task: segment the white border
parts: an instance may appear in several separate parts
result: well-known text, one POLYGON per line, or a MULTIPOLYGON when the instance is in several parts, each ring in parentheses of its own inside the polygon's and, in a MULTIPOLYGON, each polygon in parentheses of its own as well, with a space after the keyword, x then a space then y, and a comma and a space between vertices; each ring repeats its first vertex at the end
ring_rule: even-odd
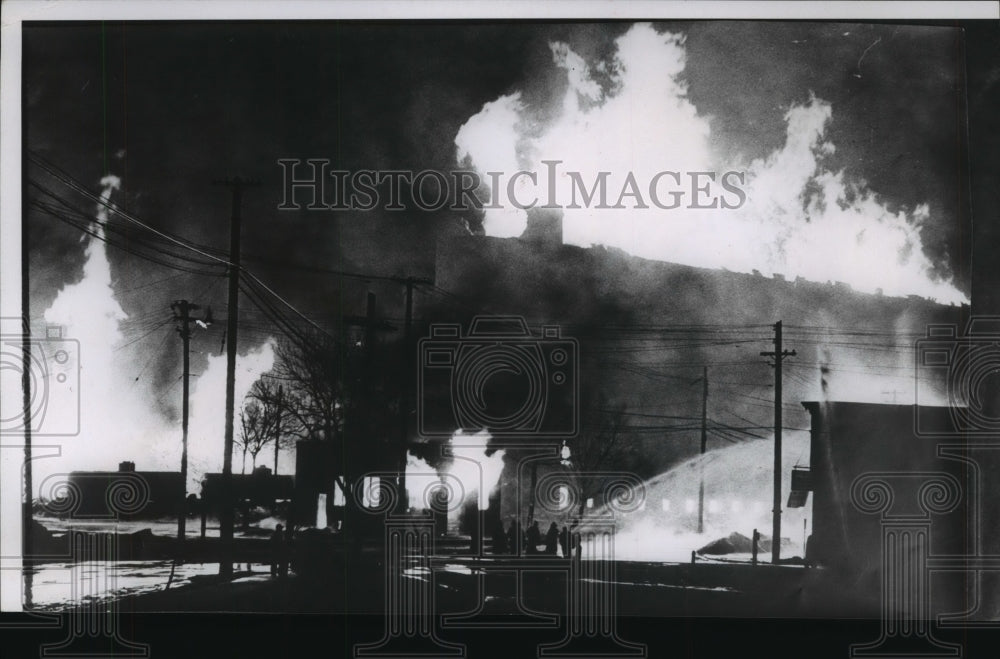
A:
MULTIPOLYGON (((8 22, 7 3, 2 6, 2 22, 0 26, 0 317, 13 318, 21 316, 21 139, 21 37, 20 20, 8 22)), ((7 448, 0 450, 0 572, 0 612, 22 611, 21 542, 22 536, 21 515, 21 467, 23 463, 23 449, 7 448)), ((0 437, 0 444, 17 444, 16 438, 0 437)), ((13 392, 0 392, 0 396, 10 396, 13 392)))
POLYGON ((820 1, 660 0, 547 0, 416 1, 412 0, 295 0, 280 2, 273 0, 188 0, 132 2, 125 0, 6 0, 3 10, 4 23, 28 20, 223 20, 280 19, 525 19, 581 18, 586 19, 850 19, 854 20, 903 19, 1000 19, 1000 3, 982 0, 953 2, 929 0, 904 2, 897 0, 857 1, 820 1))
MULTIPOLYGON (((653 1, 569 0, 444 1, 382 0, 373 3, 354 0, 277 1, 273 0, 191 0, 128 2, 124 0, 8 0, 0 6, 0 223, 0 317, 19 317, 21 276, 21 22, 26 21, 138 20, 383 19, 726 19, 872 20, 897 19, 917 20, 1000 19, 1000 3, 993 1, 957 2, 840 1, 824 2, 653 1)), ((16 449, 0 450, 0 556, 7 556, 0 565, 0 580, 0 612, 21 611, 20 549, 21 545, 21 452, 16 449)))

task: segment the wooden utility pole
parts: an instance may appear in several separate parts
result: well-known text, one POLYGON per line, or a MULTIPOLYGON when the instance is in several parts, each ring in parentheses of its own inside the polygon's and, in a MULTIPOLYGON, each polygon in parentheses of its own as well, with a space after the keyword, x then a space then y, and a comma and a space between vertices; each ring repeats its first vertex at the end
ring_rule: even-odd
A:
MULTIPOLYGON (((32 378, 31 333, 27 314, 28 304, 27 292, 28 288, 28 279, 23 275, 22 294, 23 323, 22 330, 22 391, 24 447, 22 527, 22 552, 25 557, 33 555, 32 536, 33 502, 32 457, 32 402, 34 394, 32 390, 33 379, 32 378)), ((25 580, 29 585, 31 580, 31 570, 25 570, 25 580)), ((26 586, 25 592, 31 597, 31 588, 26 586)), ((80 414, 80 409, 70 413, 80 414)), ((26 257, 22 263, 28 264, 26 257)), ((22 242, 27 245, 26 237, 22 242)))
POLYGON ((274 465, 273 475, 278 476, 278 463, 281 434, 281 424, 283 412, 283 385, 279 385, 277 397, 276 411, 277 417, 276 421, 275 434, 274 465))
POLYGON ((796 351, 782 350, 782 323, 779 319, 774 326, 774 352, 760 352, 761 356, 774 357, 775 384, 774 409, 774 476, 772 542, 772 564, 778 564, 780 557, 781 517, 782 421, 782 362, 785 357, 797 355, 796 351))
POLYGON ((412 405, 412 382, 416 375, 417 361, 410 359, 414 356, 412 338, 413 292, 415 284, 433 284, 431 279, 408 276, 400 280, 406 285, 404 320, 404 332, 402 344, 400 406, 400 443, 398 469, 398 489, 400 493, 397 512, 404 512, 409 506, 405 475, 409 437, 409 411, 412 405))
MULTIPOLYGON (((31 348, 29 263, 31 263, 29 242, 29 204, 25 203, 22 207, 21 220, 21 281, 20 302, 21 306, 22 364, 22 392, 24 449, 23 476, 23 494, 21 526, 22 536, 22 555, 26 557, 33 555, 32 530, 33 511, 32 440, 32 418, 31 409, 34 393, 32 389, 32 363, 31 348)), ((21 162, 22 167, 21 190, 23 200, 29 200, 28 149, 22 149, 21 162)), ((33 570, 24 570, 26 604, 30 609, 32 593, 31 583, 33 570)), ((81 409, 71 413, 81 414, 81 409)))
POLYGON ((704 456, 706 452, 707 444, 707 413, 708 383, 707 366, 703 366, 703 382, 702 401, 701 434, 701 439, 700 452, 702 457, 699 463, 700 467, 700 471, 698 521, 698 533, 704 532, 704 496, 705 492, 704 473, 704 456))
POLYGON ((240 265, 241 200, 243 188, 260 186, 259 182, 250 181, 238 177, 214 182, 232 190, 232 212, 230 229, 229 279, 227 331, 227 369, 225 423, 225 441, 220 508, 220 542, 222 554, 220 561, 220 575, 227 578, 231 577, 233 572, 233 533, 234 515, 232 495, 232 457, 234 438, 235 374, 238 340, 238 300, 240 265))
POLYGON ((201 307, 186 300, 177 300, 171 306, 180 324, 177 329, 182 338, 183 350, 182 397, 182 445, 181 468, 181 498, 178 511, 178 543, 184 543, 186 533, 186 488, 188 460, 189 385, 189 352, 191 312, 201 307))

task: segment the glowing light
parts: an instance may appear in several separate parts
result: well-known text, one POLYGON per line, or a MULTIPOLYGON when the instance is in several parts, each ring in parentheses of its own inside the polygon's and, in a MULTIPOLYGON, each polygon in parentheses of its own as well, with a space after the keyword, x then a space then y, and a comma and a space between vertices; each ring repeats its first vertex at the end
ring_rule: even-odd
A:
POLYGON ((494 237, 516 237, 526 228, 527 214, 513 203, 514 199, 570 199, 576 182, 567 172, 577 173, 588 189, 606 175, 607 205, 562 203, 564 242, 585 247, 597 244, 621 248, 633 255, 689 265, 743 272, 781 273, 818 282, 843 282, 860 291, 897 296, 915 294, 947 303, 969 301, 950 281, 940 280, 923 246, 920 228, 929 218, 929 205, 914 202, 911 209, 894 210, 850 171, 831 171, 825 161, 836 151, 826 132, 835 119, 833 105, 815 96, 786 110, 786 143, 765 157, 749 162, 727 161, 713 153, 711 119, 689 100, 685 78, 687 52, 684 35, 658 31, 649 24, 636 24, 616 40, 611 60, 591 63, 563 43, 550 44, 554 66, 565 71, 567 86, 563 96, 549 99, 540 107, 528 107, 518 91, 486 104, 460 128, 455 139, 458 161, 471 164, 487 182, 489 171, 510 175, 522 169, 537 173, 537 182, 529 191, 526 177, 518 178, 512 191, 501 185, 484 214, 484 231, 494 237), (693 172, 745 172, 745 202, 737 209, 691 208, 690 199, 676 209, 659 208, 645 200, 649 208, 614 209, 630 177, 647 183, 664 170, 681 173, 682 178, 693 172), (556 195, 550 196, 547 162, 560 161, 559 174, 551 176, 556 195), (598 68, 611 74, 604 86, 590 73, 598 68), (537 115, 554 117, 540 124, 537 115))
MULTIPOLYGON (((65 327, 64 336, 80 342, 80 435, 62 443, 60 460, 38 460, 35 475, 39 482, 52 473, 64 470, 114 470, 123 458, 135 458, 139 470, 178 470, 180 463, 181 437, 179 423, 168 423, 159 410, 159 400, 165 393, 152 388, 151 378, 136 382, 136 364, 147 360, 146 345, 124 334, 128 317, 116 298, 111 263, 103 241, 104 225, 115 220, 115 213, 107 208, 121 181, 112 174, 101 179, 101 203, 96 206, 95 236, 87 239, 81 279, 63 286, 44 315, 46 322, 65 327)), ((188 492, 198 492, 205 471, 221 471, 224 430, 225 357, 213 356, 200 376, 192 377, 188 492)), ((256 379, 273 365, 273 345, 270 339, 262 346, 237 357, 236 406, 256 379)), ((77 413, 73 409, 59 413, 77 413)))
MULTIPOLYGON (((440 469, 433 468, 425 461, 410 454, 407 455, 406 478, 410 507, 416 509, 424 508, 423 488, 429 486, 429 480, 454 481, 461 485, 461 489, 456 491, 456 495, 468 497, 475 495, 480 510, 484 511, 489 509, 489 496, 499 481, 504 467, 503 459, 505 451, 500 449, 487 456, 487 446, 492 437, 488 432, 482 431, 472 434, 467 434, 458 429, 449 440, 449 452, 451 460, 444 463, 440 469)), ((452 513, 457 514, 457 505, 452 513)))

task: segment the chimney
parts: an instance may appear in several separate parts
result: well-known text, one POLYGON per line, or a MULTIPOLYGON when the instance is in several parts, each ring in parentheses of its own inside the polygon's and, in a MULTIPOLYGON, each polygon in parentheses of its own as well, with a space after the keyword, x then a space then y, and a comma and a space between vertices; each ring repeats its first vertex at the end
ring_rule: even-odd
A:
POLYGON ((118 472, 135 472, 135 463, 132 461, 123 461, 119 463, 118 472))
POLYGON ((541 208, 535 207, 527 210, 527 224, 525 230, 519 238, 543 246, 551 248, 562 246, 563 242, 563 231, 562 227, 563 217, 562 209, 541 208))

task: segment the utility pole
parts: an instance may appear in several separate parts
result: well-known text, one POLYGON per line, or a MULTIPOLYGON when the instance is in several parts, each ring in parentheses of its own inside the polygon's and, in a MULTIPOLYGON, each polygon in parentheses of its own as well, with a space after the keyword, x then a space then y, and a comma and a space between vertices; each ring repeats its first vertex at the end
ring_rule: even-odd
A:
POLYGON ((782 431, 782 362, 785 357, 797 355, 796 351, 782 350, 782 323, 779 319, 774 326, 774 352, 760 352, 761 356, 774 358, 775 383, 774 412, 774 482, 773 505, 772 544, 772 564, 778 564, 780 557, 781 507, 782 431))
POLYGON ((407 372, 411 366, 415 367, 415 362, 410 359, 413 355, 412 327, 413 305, 413 292, 415 284, 433 284, 432 279, 408 276, 401 280, 406 286, 405 300, 404 327, 401 368, 400 425, 400 451, 398 467, 398 487, 400 494, 397 512, 403 512, 408 509, 409 502, 406 490, 405 471, 406 467, 409 436, 409 411, 412 405, 412 378, 416 376, 416 371, 407 372))
POLYGON ((281 433, 281 424, 283 412, 283 385, 279 385, 277 399, 276 415, 277 414, 275 433, 274 470, 273 475, 278 476, 278 462, 281 433))
POLYGON ((220 575, 225 578, 231 578, 233 571, 233 526, 234 522, 232 494, 232 456, 234 436, 235 374, 237 349, 238 315, 238 299, 240 264, 241 201, 243 188, 256 187, 261 183, 237 177, 214 182, 215 184, 230 188, 232 192, 232 212, 230 229, 229 280, 227 330, 227 368, 225 426, 225 440, 220 515, 220 542, 222 554, 220 561, 220 575))
POLYGON ((182 339, 183 349, 182 402, 182 445, 181 468, 181 497, 178 513, 178 543, 184 543, 186 533, 186 490, 188 459, 189 386, 189 354, 191 311, 200 309, 198 305, 182 299, 174 302, 171 307, 180 324, 177 329, 182 339))
MULTIPOLYGON (((707 366, 703 366, 703 382, 702 402, 701 437, 701 443, 700 452, 702 456, 705 456, 707 445, 707 415, 708 381, 707 366)), ((704 527, 704 494, 705 490, 704 475, 704 457, 700 461, 699 507, 698 528, 698 533, 703 533, 704 527)))
POLYGON ((376 333, 376 297, 375 293, 369 291, 366 296, 366 321, 364 333, 365 364, 366 366, 366 383, 370 385, 372 378, 371 368, 373 364, 374 354, 374 348, 376 333))
MULTIPOLYGON (((22 550, 25 557, 33 555, 32 531, 33 509, 32 452, 32 414, 33 390, 31 344, 31 331, 27 314, 28 306, 28 279, 22 272, 22 309, 24 314, 22 322, 22 390, 24 449, 22 525, 22 550)), ((26 597, 31 598, 31 582, 32 570, 24 570, 26 597)), ((22 252, 24 267, 28 264, 26 246, 22 252)), ((29 242, 25 239, 21 241, 25 245, 29 242)))
MULTIPOLYGON (((34 392, 32 388, 32 379, 33 367, 31 349, 29 265, 31 263, 29 241, 29 204, 23 204, 21 216, 21 263, 20 276, 21 288, 20 302, 22 349, 22 394, 24 447, 23 452, 23 495, 21 524, 22 538, 22 556, 27 557, 33 555, 32 530, 33 511, 32 440, 32 407, 34 392)), ((28 149, 22 149, 21 160, 22 172, 21 189, 22 199, 29 200, 28 149)), ((31 607, 33 570, 24 570, 24 590, 26 597, 26 606, 31 607)), ((75 412, 80 415, 80 409, 75 412)))

